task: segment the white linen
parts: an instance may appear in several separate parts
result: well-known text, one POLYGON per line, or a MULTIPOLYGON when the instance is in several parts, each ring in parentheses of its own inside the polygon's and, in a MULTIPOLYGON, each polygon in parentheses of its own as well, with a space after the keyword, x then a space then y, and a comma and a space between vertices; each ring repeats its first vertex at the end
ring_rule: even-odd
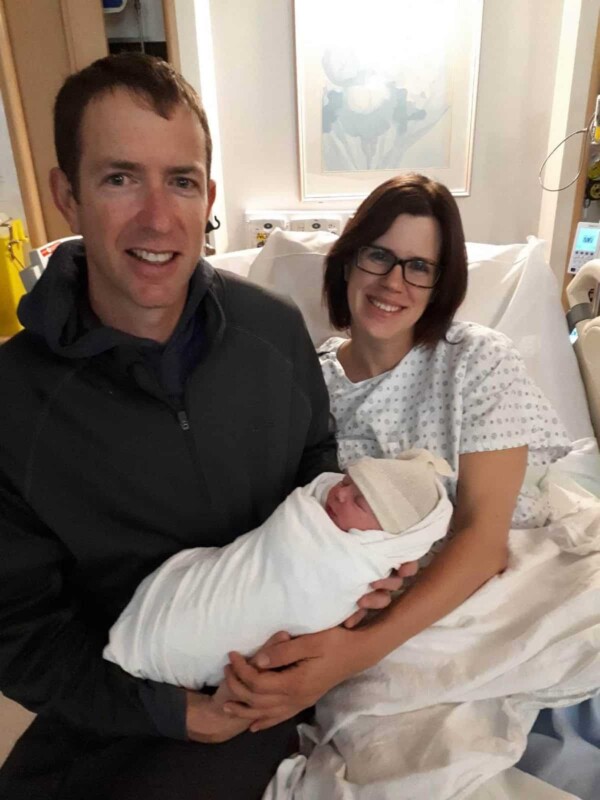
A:
POLYGON ((296 489, 261 526, 222 548, 190 548, 173 556, 140 584, 132 599, 110 631, 104 656, 135 676, 192 688, 219 684, 231 649, 250 655, 274 633, 283 629, 294 635, 319 631, 339 624, 356 610, 356 601, 369 590, 369 583, 388 575, 392 567, 422 557, 447 531, 453 509, 439 481, 440 503, 423 521, 396 536, 382 531, 341 531, 331 520, 320 503, 328 490, 344 476, 326 472, 306 487, 296 489))
POLYGON ((399 798, 465 800, 486 781, 516 763, 525 748, 527 735, 540 708, 574 704, 594 694, 600 685, 600 502, 566 477, 548 487, 553 521, 543 529, 512 530, 509 539, 510 563, 505 573, 492 579, 454 611, 392 653, 376 667, 335 688, 317 706, 317 727, 302 726, 303 754, 283 762, 264 800, 395 800, 399 798))
MULTIPOLYGON (((472 793, 465 795, 464 800, 581 800, 575 795, 564 791, 512 766, 487 780, 472 793)), ((275 777, 263 796, 263 800, 289 800, 293 797, 297 800, 309 800, 304 787, 300 788, 299 783, 303 778, 307 782, 308 769, 313 770, 312 762, 307 770, 307 758, 301 754, 283 761, 275 777), (296 790, 300 792, 304 789, 304 794, 290 794, 296 790)), ((342 758, 330 752, 328 768, 334 768, 335 774, 329 784, 331 792, 329 796, 332 800, 353 800, 357 797, 353 793, 355 786, 348 790, 339 780, 344 774, 345 769, 342 758)), ((421 797, 401 795, 409 800, 430 800, 431 795, 425 795, 421 797)), ((325 796, 322 790, 319 786, 314 800, 322 800, 325 796)), ((324 776, 319 777, 317 772, 315 776, 317 781, 322 781, 324 776)), ((379 796, 373 795, 371 800, 379 800, 379 796)), ((388 795, 382 795, 380 800, 384 800, 388 795)), ((401 799, 394 796, 394 800, 401 799)))
POLYGON ((261 248, 252 248, 244 250, 233 251, 207 257, 206 259, 211 265, 220 270, 225 270, 239 276, 247 278, 252 264, 261 251, 261 248))
MULTIPOLYGON (((343 340, 331 339, 320 348, 320 361, 330 397, 331 412, 335 419, 339 461, 343 468, 364 456, 395 457, 401 451, 423 448, 446 460, 454 471, 454 478, 444 479, 451 499, 455 498, 460 454, 527 446, 529 468, 545 468, 571 450, 571 443, 557 415, 527 374, 520 356, 506 336, 476 323, 452 323, 445 340, 440 341, 431 349, 413 348, 395 368, 375 377, 355 383, 348 379, 337 357, 337 351, 343 340)), ((544 469, 529 477, 520 491, 511 526, 521 528, 543 525, 548 515, 547 498, 537 485, 544 469)))
POLYGON ((575 795, 568 793, 512 766, 512 768, 506 770, 483 784, 472 794, 468 796, 468 800, 580 800, 575 795))

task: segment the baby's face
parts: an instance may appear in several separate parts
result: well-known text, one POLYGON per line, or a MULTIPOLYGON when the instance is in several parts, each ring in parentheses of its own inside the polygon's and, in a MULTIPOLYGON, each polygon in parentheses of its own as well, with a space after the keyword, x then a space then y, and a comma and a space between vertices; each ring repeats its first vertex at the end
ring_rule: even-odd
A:
POLYGON ((360 530, 382 530, 379 523, 366 500, 352 480, 347 475, 342 480, 331 488, 328 493, 325 506, 326 511, 332 520, 340 529, 347 531, 352 528, 360 530))

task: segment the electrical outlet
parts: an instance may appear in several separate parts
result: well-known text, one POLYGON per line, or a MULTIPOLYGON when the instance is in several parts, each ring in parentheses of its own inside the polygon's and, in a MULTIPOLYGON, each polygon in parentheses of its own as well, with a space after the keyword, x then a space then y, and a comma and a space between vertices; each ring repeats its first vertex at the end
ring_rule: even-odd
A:
POLYGON ((338 235, 341 233, 342 220, 340 215, 323 215, 318 217, 311 217, 305 216, 292 218, 290 222, 290 230, 295 231, 303 231, 307 232, 314 231, 326 231, 338 235))
POLYGON ((262 247, 266 242, 271 232, 276 228, 287 229, 288 225, 288 221, 286 217, 280 216, 266 216, 264 217, 248 217, 246 221, 247 227, 247 236, 248 234, 247 244, 249 248, 262 247))

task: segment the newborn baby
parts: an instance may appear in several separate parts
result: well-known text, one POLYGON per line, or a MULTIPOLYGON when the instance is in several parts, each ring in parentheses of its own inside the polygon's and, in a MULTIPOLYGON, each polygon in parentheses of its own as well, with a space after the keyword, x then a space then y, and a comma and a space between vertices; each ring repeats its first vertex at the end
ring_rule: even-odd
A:
POLYGON ((284 629, 294 636, 337 626, 356 610, 356 603, 372 582, 386 576, 399 564, 422 557, 447 531, 453 508, 436 473, 450 475, 449 465, 425 451, 408 451, 395 459, 364 458, 348 468, 348 474, 324 473, 305 487, 294 490, 262 525, 222 548, 193 548, 177 553, 143 581, 110 632, 104 656, 135 676, 196 689, 220 683, 231 649, 251 656, 273 633, 284 629))

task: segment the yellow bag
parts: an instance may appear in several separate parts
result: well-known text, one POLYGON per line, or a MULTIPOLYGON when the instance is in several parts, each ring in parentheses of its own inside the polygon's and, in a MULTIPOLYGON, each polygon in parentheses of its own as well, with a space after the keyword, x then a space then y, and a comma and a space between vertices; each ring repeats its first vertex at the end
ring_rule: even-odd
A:
POLYGON ((16 315, 16 310, 21 297, 26 293, 18 272, 25 267, 24 245, 28 240, 24 233, 22 221, 14 218, 0 224, 0 337, 9 337, 22 329, 16 315))

